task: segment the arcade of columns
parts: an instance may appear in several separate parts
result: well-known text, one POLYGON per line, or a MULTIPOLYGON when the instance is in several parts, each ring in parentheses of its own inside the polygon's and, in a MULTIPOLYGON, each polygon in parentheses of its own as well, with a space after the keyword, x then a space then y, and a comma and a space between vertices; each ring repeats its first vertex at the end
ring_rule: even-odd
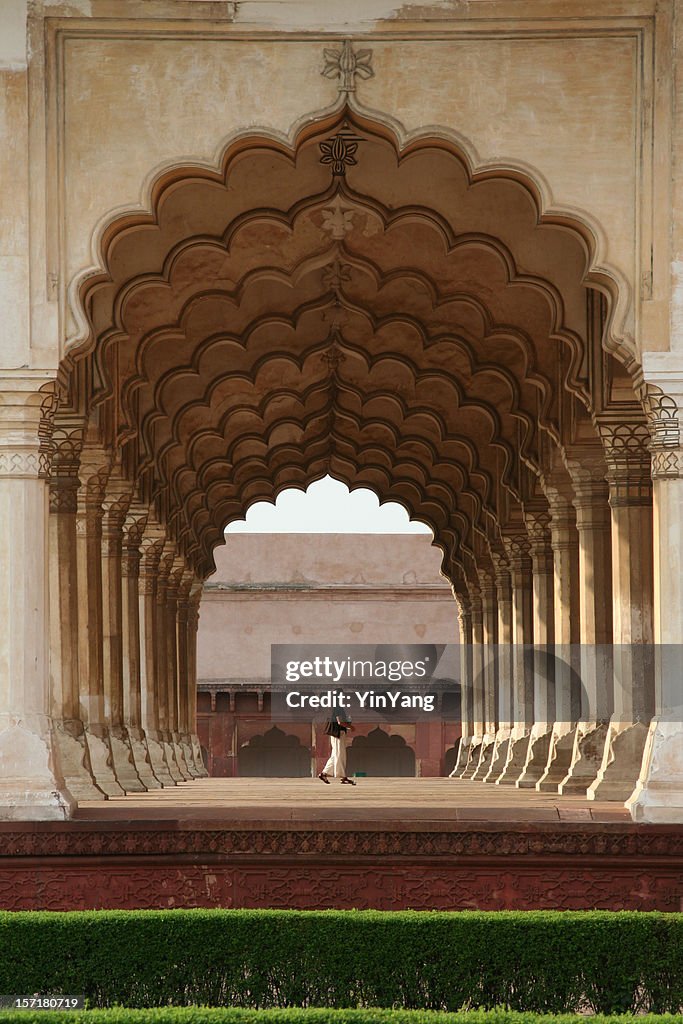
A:
POLYGON ((289 486, 303 487, 326 473, 401 504, 432 527, 457 603, 462 638, 463 736, 454 775, 499 784, 629 802, 637 820, 683 819, 683 700, 674 651, 682 639, 683 373, 643 366, 613 328, 621 297, 614 279, 594 266, 592 233, 578 217, 544 215, 538 185, 516 170, 477 171, 446 129, 401 139, 393 119, 365 109, 355 96, 355 83, 373 76, 372 54, 347 42, 326 50, 323 77, 339 80, 339 102, 307 120, 290 143, 273 133, 244 132, 226 147, 220 166, 177 164, 156 176, 148 208, 113 215, 100 237, 100 269, 81 276, 73 295, 85 327, 61 359, 57 374, 26 370, 6 374, 0 392, 0 498, 4 575, 0 602, 8 628, 0 655, 0 816, 68 817, 77 801, 178 784, 205 774, 195 730, 195 639, 201 590, 227 523, 289 486))

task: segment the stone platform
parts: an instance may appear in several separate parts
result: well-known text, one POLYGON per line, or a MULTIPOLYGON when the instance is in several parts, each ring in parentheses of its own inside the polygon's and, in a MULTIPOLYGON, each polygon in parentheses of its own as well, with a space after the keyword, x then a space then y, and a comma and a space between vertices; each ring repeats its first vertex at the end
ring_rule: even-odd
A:
POLYGON ((358 786, 324 785, 318 780, 204 779, 166 790, 80 806, 75 821, 0 823, 0 907, 6 909, 47 909, 203 907, 255 907, 421 909, 683 909, 683 827, 634 825, 623 807, 450 779, 358 779, 358 786))

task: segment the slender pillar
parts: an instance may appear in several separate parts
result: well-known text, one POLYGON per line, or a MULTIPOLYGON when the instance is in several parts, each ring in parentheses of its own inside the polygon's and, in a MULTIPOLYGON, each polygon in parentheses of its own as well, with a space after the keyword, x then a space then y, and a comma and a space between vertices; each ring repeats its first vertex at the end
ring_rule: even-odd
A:
POLYGON ((626 800, 633 791, 639 776, 650 720, 654 712, 653 617, 653 549, 652 484, 650 469, 649 434, 644 424, 630 423, 602 429, 607 461, 611 514, 614 663, 614 709, 598 775, 587 791, 588 799, 626 800))
POLYGON ((158 671, 157 616, 157 588, 159 565, 165 542, 165 530, 157 524, 148 521, 142 540, 139 573, 139 622, 141 651, 140 662, 142 719, 151 765, 154 775, 162 786, 174 786, 176 781, 169 772, 163 740, 160 707, 160 691, 158 671))
POLYGON ((483 610, 481 595, 477 584, 468 583, 472 636, 472 717, 472 738, 470 743, 468 763, 460 778, 472 778, 478 767, 482 752, 485 729, 484 714, 484 645, 483 610))
POLYGON ((177 601, 176 626, 177 674, 178 720, 177 728, 184 761, 191 779, 197 777, 197 772, 194 766, 194 762, 189 725, 188 647, 188 605, 192 580, 192 573, 184 569, 178 590, 177 601))
POLYGON ((476 780, 482 780, 488 773, 491 767, 494 752, 497 727, 497 689, 498 679, 496 651, 497 644, 498 624, 497 594, 494 574, 480 570, 479 576, 482 607, 483 657, 483 689, 482 712, 483 728, 482 747, 478 765, 472 777, 476 780))
POLYGON ((110 478, 103 506, 102 535, 103 638, 104 713, 109 732, 109 741, 117 780, 126 793, 147 791, 137 771, 130 740, 124 722, 123 639, 123 595, 122 558, 123 526, 130 500, 130 484, 119 478, 110 478))
POLYGON ((111 454, 92 444, 86 444, 83 450, 80 462, 80 485, 77 498, 77 561, 78 577, 80 705, 93 776, 98 787, 109 797, 120 796, 125 793, 117 778, 108 729, 105 718, 104 694, 103 630, 102 526, 104 497, 111 464, 111 454))
POLYGON ((557 790, 562 794, 583 794, 596 778, 601 764, 610 719, 613 712, 612 583, 610 506, 604 459, 587 459, 570 461, 569 465, 575 496, 574 503, 579 541, 580 667, 582 702, 569 771, 557 790))
POLYGON ((465 593, 459 591, 456 595, 458 612, 460 647, 461 705, 461 736, 456 763, 450 774, 450 778, 461 777, 469 762, 473 735, 472 655, 472 628, 471 607, 469 596, 465 593))
POLYGON ((0 381, 0 541, 0 615, 3 629, 0 633, 0 819, 63 819, 70 816, 74 806, 56 762, 48 679, 48 606, 47 559, 48 511, 47 460, 42 432, 53 410, 51 384, 46 395, 38 390, 46 380, 28 375, 10 375, 0 381))
POLYGON ((75 801, 104 799, 105 795, 93 780, 84 725, 80 716, 78 649, 78 591, 76 537, 76 521, 79 462, 83 439, 82 425, 62 425, 53 432, 49 496, 49 547, 50 673, 51 711, 53 717, 56 752, 66 788, 75 801))
POLYGON ((554 562, 550 531, 550 515, 542 511, 525 513, 530 543, 533 574, 534 698, 534 724, 531 731, 525 766, 516 784, 518 788, 533 788, 544 773, 548 758, 555 714, 555 694, 552 650, 554 643, 554 562))
POLYGON ((513 696, 513 722, 505 767, 495 782, 499 785, 514 785, 526 765, 530 737, 534 719, 534 685, 532 651, 533 639, 533 571, 528 533, 513 532, 506 535, 505 539, 509 558, 512 604, 512 674, 513 696))
POLYGON ((551 515, 551 543, 553 554, 554 588, 553 594, 555 714, 546 769, 535 787, 540 791, 557 792, 570 767, 576 734, 576 727, 581 711, 581 695, 579 646, 580 630, 579 591, 579 550, 575 511, 568 497, 549 486, 547 493, 551 515))
POLYGON ((166 599, 167 605, 167 631, 166 635, 167 647, 168 721, 170 740, 173 750, 174 760, 183 779, 187 782, 192 776, 186 763, 179 730, 179 677, 178 654, 178 596, 185 567, 183 558, 176 556, 173 561, 167 587, 166 599))
POLYGON ((208 772, 203 760, 200 743, 197 733, 197 636, 199 620, 199 609, 202 592, 202 583, 195 579, 191 587, 188 603, 188 677, 187 682, 188 690, 189 728, 192 746, 194 767, 200 777, 206 777, 208 772))
POLYGON ((499 557, 496 562, 496 574, 495 579, 497 612, 498 616, 496 656, 497 674, 497 704, 496 715, 498 723, 493 754, 489 770, 484 778, 485 781, 494 782, 502 775, 507 763, 513 725, 514 705, 513 675, 514 671, 512 581, 509 563, 499 557))
POLYGON ((157 684, 156 689, 159 719, 159 733, 168 770, 175 783, 185 781, 185 776, 181 771, 176 760, 173 742, 171 722, 172 711, 169 706, 169 694, 172 689, 169 643, 169 630, 175 635, 175 617, 170 622, 169 594, 170 578, 176 553, 176 543, 166 540, 159 564, 156 585, 155 641, 157 684))
POLYGON ((154 771, 142 722, 141 660, 142 651, 140 629, 139 587, 140 575, 141 547, 147 516, 145 510, 135 506, 128 511, 123 530, 123 540, 121 564, 122 590, 122 664, 123 718, 137 773, 146 790, 161 788, 154 771))
POLYGON ((654 626, 656 647, 656 714, 651 722, 637 786, 627 805, 635 821, 644 822, 683 823, 683 438, 681 433, 683 422, 683 370, 676 371, 663 374, 662 384, 670 393, 665 395, 659 386, 648 385, 648 405, 651 439, 654 510, 655 606, 654 626))

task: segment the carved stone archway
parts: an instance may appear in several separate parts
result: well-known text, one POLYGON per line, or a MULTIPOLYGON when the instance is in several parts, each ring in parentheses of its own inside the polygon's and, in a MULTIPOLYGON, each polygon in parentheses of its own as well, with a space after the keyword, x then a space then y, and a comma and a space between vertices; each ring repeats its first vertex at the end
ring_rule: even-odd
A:
POLYGON ((615 282, 593 268, 591 233, 584 223, 542 213, 535 183, 516 171, 476 173, 446 132, 401 142, 388 123, 345 101, 304 126, 291 144, 263 135, 243 135, 227 147, 220 168, 177 166, 155 180, 148 211, 118 215, 100 234, 101 269, 79 282, 78 299, 87 330, 70 346, 59 369, 57 410, 51 413, 52 705, 57 756, 66 789, 75 799, 169 785, 204 773, 194 723, 194 645, 200 592, 227 524, 256 502, 329 473, 353 487, 368 486, 383 500, 398 501, 432 528, 459 606, 464 655, 463 738, 454 774, 491 781, 569 789, 625 800, 636 782, 646 726, 633 713, 653 710, 648 681, 622 667, 619 694, 630 697, 615 708, 615 687, 589 664, 586 705, 577 709, 569 679, 538 680, 519 651, 525 645, 651 642, 652 579, 650 469, 646 413, 631 384, 632 354, 607 340, 615 282), (498 643, 504 653, 495 663, 482 658, 484 645, 498 643))

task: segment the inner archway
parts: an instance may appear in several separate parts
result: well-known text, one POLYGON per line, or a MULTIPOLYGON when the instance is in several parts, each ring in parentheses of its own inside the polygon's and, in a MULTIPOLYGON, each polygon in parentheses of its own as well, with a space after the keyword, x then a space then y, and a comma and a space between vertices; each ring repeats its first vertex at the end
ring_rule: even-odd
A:
POLYGON ((200 592, 227 524, 242 517, 251 505, 330 474, 351 487, 368 487, 383 501, 396 501, 431 528, 459 606, 463 647, 463 740, 455 772, 490 781, 589 788, 623 800, 633 788, 652 698, 649 682, 623 665, 618 688, 594 671, 584 707, 577 708, 570 680, 537 678, 528 660, 515 655, 525 645, 609 644, 651 639, 651 521, 646 420, 623 364, 602 347, 612 296, 610 281, 590 271, 591 234, 581 223, 544 217, 533 183, 512 174, 473 174, 461 152, 444 136, 419 138, 402 148, 389 127, 346 107, 302 129, 293 147, 267 137, 243 137, 227 148, 220 170, 179 167, 157 179, 149 213, 117 217, 101 239, 103 271, 82 282, 79 297, 91 331, 62 361, 51 462, 53 577, 52 651, 55 718, 66 723, 60 743, 65 778, 75 794, 116 793, 170 784, 202 773, 194 722, 194 640, 200 592), (588 756, 599 731, 616 753, 600 765, 588 756), (610 530, 621 539, 613 619, 610 530), (504 658, 481 659, 485 644, 499 644, 504 658))

